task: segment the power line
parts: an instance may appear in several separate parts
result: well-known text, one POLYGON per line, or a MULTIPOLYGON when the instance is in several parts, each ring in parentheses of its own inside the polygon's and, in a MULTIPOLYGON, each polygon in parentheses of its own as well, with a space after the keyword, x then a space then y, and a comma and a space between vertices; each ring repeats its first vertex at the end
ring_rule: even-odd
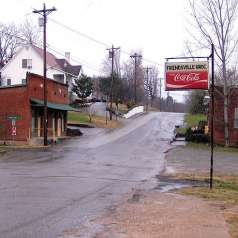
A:
MULTIPOLYGON (((50 18, 48 19, 55 23, 68 30, 75 33, 80 35, 88 39, 105 47, 110 47, 110 45, 109 44, 102 41, 96 39, 86 34, 74 29, 73 28, 66 25, 54 19, 50 18)), ((164 64, 161 64, 157 62, 143 57, 143 60, 156 65, 164 66, 164 64)), ((132 54, 126 51, 122 50, 121 51, 121 52, 129 56, 132 54)))
POLYGON ((180 55, 175 57, 175 58, 180 57, 184 57, 185 54, 190 54, 188 55, 192 56, 192 54, 203 49, 207 49, 205 48, 207 47, 204 46, 200 47, 196 49, 192 50, 187 50, 189 51, 182 54, 180 54, 180 55))
POLYGON ((55 23, 66 29, 68 29, 68 30, 80 35, 88 39, 105 47, 109 47, 110 45, 106 43, 96 39, 77 30, 74 29, 62 23, 61 23, 58 21, 51 18, 48 19, 55 23))
MULTIPOLYGON (((72 61, 74 61, 76 63, 81 64, 81 65, 90 69, 94 71, 96 71, 100 73, 104 73, 104 72, 98 69, 97 70, 95 65, 95 67, 89 64, 92 64, 90 63, 85 61, 75 57, 71 57, 72 61), (84 61, 84 63, 82 62, 84 61)), ((58 54, 64 57, 65 57, 64 51, 57 48, 53 46, 48 44, 48 49, 49 49, 53 52, 58 54)))

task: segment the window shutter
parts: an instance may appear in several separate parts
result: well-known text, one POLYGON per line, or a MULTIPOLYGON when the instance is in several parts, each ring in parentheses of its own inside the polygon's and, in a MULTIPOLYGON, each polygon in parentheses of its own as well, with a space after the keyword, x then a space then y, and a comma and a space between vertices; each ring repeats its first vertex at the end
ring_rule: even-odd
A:
POLYGON ((7 80, 7 86, 10 86, 11 84, 11 79, 9 77, 7 80))
POLYGON ((27 59, 22 59, 22 68, 27 68, 27 59))

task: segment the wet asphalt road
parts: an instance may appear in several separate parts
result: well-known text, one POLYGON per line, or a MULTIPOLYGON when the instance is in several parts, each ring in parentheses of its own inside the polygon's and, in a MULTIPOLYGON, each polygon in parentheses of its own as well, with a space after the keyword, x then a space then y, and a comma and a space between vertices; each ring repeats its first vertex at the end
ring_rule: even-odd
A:
POLYGON ((141 185, 164 169, 164 152, 170 148, 168 142, 173 134, 174 125, 181 123, 184 114, 162 113, 151 113, 128 121, 124 127, 113 131, 104 131, 100 129, 87 129, 84 136, 77 139, 68 140, 61 144, 49 149, 41 150, 11 152, 1 156, 0 163, 0 238, 47 238, 60 237, 64 231, 75 228, 89 219, 100 214, 114 205, 122 198, 124 194, 141 185))

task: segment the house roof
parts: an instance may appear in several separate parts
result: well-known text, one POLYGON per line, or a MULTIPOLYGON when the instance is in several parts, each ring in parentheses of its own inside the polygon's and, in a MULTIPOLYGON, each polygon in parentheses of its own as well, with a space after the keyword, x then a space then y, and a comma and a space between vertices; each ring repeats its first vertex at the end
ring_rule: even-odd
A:
POLYGON ((61 69, 62 69, 66 72, 70 74, 72 74, 78 76, 80 72, 81 68, 81 65, 72 65, 65 59, 56 59, 57 62, 61 69))
MULTIPOLYGON (((56 68, 70 74, 77 76, 79 75, 81 69, 81 65, 72 65, 65 59, 59 59, 51 53, 47 51, 46 54, 47 63, 50 67, 55 68, 56 68)), ((43 49, 40 48, 34 45, 31 46, 35 49, 35 50, 42 58, 44 57, 44 53, 43 49)))

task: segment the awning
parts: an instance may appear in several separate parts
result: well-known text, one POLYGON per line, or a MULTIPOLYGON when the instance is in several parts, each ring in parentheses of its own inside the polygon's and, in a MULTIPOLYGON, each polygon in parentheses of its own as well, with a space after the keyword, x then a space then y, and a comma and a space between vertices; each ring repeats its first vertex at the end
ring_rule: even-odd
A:
MULTIPOLYGON (((66 104, 59 104, 48 102, 47 103, 47 108, 58 110, 67 111, 79 111, 79 109, 74 108, 66 104)), ((44 101, 33 98, 30 98, 31 104, 32 106, 39 107, 43 107, 44 105, 44 101)))

